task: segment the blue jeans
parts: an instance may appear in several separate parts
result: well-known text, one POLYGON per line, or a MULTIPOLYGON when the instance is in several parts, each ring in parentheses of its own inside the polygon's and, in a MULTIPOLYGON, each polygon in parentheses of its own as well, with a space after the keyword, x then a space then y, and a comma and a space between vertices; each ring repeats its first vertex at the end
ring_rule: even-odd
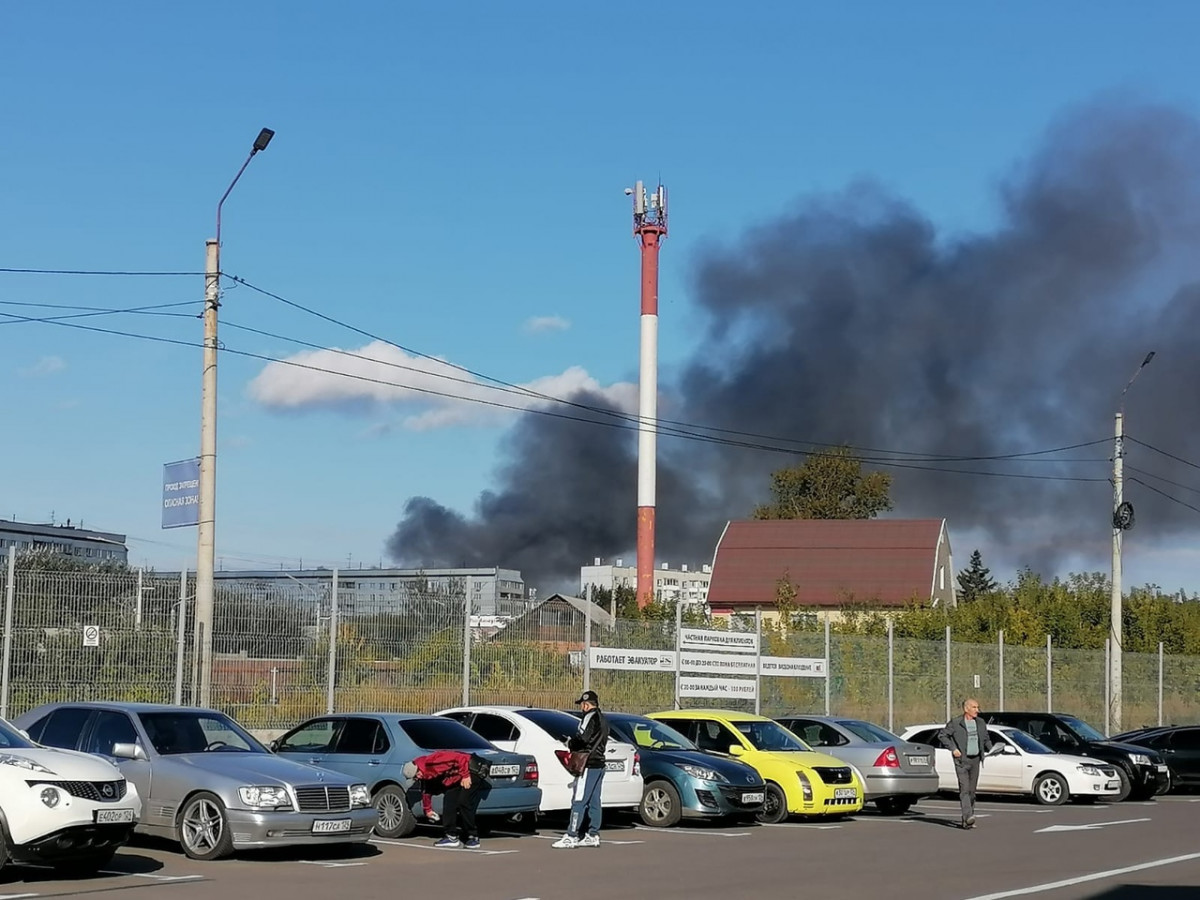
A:
POLYGON ((601 785, 606 770, 588 768, 576 780, 567 833, 577 838, 582 837, 583 818, 586 812, 588 824, 588 833, 597 836, 601 825, 602 806, 601 801, 601 785))

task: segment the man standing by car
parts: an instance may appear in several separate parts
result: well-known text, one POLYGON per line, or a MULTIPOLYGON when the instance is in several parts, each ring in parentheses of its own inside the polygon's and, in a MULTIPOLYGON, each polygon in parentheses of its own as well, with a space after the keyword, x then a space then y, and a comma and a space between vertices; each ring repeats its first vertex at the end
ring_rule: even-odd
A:
POLYGON ((967 829, 975 828, 975 796, 983 757, 987 755, 992 746, 986 723, 978 719, 979 709, 978 701, 969 697, 963 704, 963 714, 950 720, 937 736, 942 746, 952 752, 959 789, 962 820, 961 827, 967 829))
POLYGON ((551 847, 563 849, 582 847, 596 847, 600 845, 599 831, 601 823, 601 788, 605 770, 609 724, 599 707, 598 696, 594 691, 586 690, 576 702, 583 713, 577 733, 570 738, 567 746, 573 755, 585 760, 583 770, 577 774, 567 833, 551 847), (582 834, 585 814, 587 821, 587 835, 582 834))

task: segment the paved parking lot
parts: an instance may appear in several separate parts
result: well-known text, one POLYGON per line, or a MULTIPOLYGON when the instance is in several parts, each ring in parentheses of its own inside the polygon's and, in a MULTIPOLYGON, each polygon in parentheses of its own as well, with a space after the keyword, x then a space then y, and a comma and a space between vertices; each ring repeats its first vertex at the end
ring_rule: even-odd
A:
POLYGON ((547 829, 536 835, 494 835, 477 851, 433 849, 429 833, 400 841, 378 841, 360 849, 253 854, 215 863, 195 863, 162 842, 140 842, 119 854, 109 871, 98 877, 65 882, 37 870, 4 869, 0 900, 81 896, 100 892, 113 899, 227 900, 232 895, 267 899, 312 896, 387 898, 412 894, 485 900, 606 900, 622 896, 656 898, 791 898, 805 894, 827 898, 859 898, 883 891, 899 900, 1001 900, 1008 897, 1038 896, 1053 900, 1173 900, 1200 895, 1200 842, 1197 838, 1200 797, 1170 797, 1147 803, 1043 808, 1020 802, 982 802, 978 828, 967 833, 956 828, 957 804, 946 800, 925 801, 905 818, 884 818, 869 812, 840 823, 732 827, 690 826, 667 830, 647 829, 627 819, 609 823, 600 849, 553 850, 550 845, 558 833, 547 829))

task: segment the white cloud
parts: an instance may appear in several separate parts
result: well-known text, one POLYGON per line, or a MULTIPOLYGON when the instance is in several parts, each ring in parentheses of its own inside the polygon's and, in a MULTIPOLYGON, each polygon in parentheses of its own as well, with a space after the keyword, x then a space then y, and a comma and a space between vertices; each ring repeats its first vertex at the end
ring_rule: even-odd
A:
POLYGON ((67 363, 60 356, 53 355, 41 357, 33 366, 19 370, 20 375, 27 378, 44 377, 63 371, 67 368, 67 363))
POLYGON ((513 415, 515 410, 488 404, 501 404, 521 410, 554 405, 548 398, 566 398, 584 389, 598 394, 626 413, 637 413, 637 386, 626 383, 603 386, 580 367, 572 367, 559 374, 544 376, 521 386, 527 393, 485 383, 440 359, 416 358, 391 345, 375 341, 358 350, 340 352, 336 350, 303 351, 282 362, 271 362, 247 385, 251 398, 268 409, 300 411, 321 408, 400 409, 405 413, 397 423, 372 425, 371 433, 383 434, 397 426, 412 430, 430 430, 459 425, 501 424, 513 415))
POLYGON ((522 329, 528 334, 537 334, 558 331, 564 331, 570 328, 571 322, 559 315, 530 317, 524 324, 522 329))

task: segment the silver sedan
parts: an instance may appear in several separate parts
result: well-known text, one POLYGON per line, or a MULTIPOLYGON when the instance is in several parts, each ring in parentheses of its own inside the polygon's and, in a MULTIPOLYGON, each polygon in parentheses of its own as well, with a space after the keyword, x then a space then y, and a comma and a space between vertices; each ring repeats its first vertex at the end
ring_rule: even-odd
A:
POLYGON ((228 716, 214 710, 135 703, 80 702, 48 704, 21 715, 15 722, 41 744, 92 753, 115 762, 127 780, 135 784, 143 801, 143 815, 136 830, 178 841, 188 856, 198 860, 218 859, 241 849, 367 841, 378 817, 366 785, 341 774, 289 761, 272 754, 228 716))
POLYGON ((846 717, 793 714, 776 718, 779 722, 811 746, 857 768, 864 780, 866 802, 875 804, 879 811, 886 815, 899 815, 908 811, 915 802, 938 792, 939 780, 934 759, 928 747, 909 742, 870 722, 846 717))

